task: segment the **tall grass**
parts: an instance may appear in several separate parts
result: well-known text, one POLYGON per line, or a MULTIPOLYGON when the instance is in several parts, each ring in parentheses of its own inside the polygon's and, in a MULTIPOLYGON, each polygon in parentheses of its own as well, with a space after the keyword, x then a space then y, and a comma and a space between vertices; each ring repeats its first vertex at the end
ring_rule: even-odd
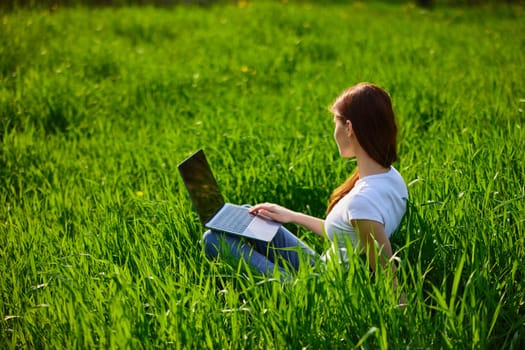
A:
MULTIPOLYGON (((2 347, 217 348, 521 348, 525 341, 525 293, 521 263, 525 257, 524 233, 525 157, 524 7, 436 8, 427 12, 411 5, 244 3, 208 7, 60 9, 52 13, 19 11, 2 15, 0 27, 0 266, 0 343, 2 347), (409 185, 410 209, 393 241, 399 258, 401 286, 407 297, 407 307, 401 309, 389 275, 382 271, 372 276, 361 259, 353 255, 348 270, 336 266, 304 268, 289 284, 254 276, 240 266, 207 259, 198 241, 202 232, 176 170, 176 164, 197 148, 204 147, 227 200, 241 203, 274 202, 321 217, 330 191, 349 174, 355 163, 339 159, 332 135, 332 122, 326 108, 341 90, 359 81, 373 81, 391 92, 400 126, 400 161, 396 164, 409 185)), ((328 244, 302 228, 288 227, 321 252, 328 244)))

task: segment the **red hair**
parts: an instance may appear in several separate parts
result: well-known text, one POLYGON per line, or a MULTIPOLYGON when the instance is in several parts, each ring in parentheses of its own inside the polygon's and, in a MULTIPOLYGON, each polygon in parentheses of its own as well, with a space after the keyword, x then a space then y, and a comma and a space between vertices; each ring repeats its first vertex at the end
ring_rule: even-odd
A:
MULTIPOLYGON (((390 167, 397 158, 397 127, 390 97, 384 90, 373 84, 367 83, 361 83, 347 89, 336 99, 330 108, 333 114, 344 121, 349 120, 352 124, 353 131, 360 145, 369 156, 383 167, 390 167)), ((336 203, 352 189, 359 178, 359 173, 357 167, 349 178, 333 191, 329 199, 327 214, 334 207, 336 203)))

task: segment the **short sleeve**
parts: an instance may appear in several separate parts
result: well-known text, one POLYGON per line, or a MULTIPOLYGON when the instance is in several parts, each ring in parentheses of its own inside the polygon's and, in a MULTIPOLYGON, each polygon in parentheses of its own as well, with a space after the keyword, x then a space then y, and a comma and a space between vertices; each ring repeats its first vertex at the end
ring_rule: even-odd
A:
POLYGON ((370 220, 386 224, 379 208, 373 203, 371 199, 366 196, 362 194, 356 194, 352 199, 348 205, 349 217, 350 220, 370 220))

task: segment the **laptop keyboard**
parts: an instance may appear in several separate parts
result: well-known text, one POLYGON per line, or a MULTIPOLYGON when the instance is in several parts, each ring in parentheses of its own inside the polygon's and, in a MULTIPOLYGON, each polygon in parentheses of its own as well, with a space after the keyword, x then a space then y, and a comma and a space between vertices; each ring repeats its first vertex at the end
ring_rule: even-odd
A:
POLYGON ((237 232, 241 233, 245 230, 254 218, 251 214, 249 214, 245 208, 242 208, 233 206, 229 206, 224 208, 219 217, 215 218, 218 220, 214 223, 218 229, 231 232, 237 232))

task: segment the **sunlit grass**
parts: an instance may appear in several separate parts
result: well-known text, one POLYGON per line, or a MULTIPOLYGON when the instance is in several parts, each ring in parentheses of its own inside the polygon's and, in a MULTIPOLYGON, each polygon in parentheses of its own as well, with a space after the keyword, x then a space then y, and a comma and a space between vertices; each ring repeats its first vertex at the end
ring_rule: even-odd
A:
MULTIPOLYGON (((522 348, 525 336, 525 294, 521 264, 525 257, 525 156, 524 7, 420 9, 411 5, 353 4, 292 4, 247 2, 243 5, 185 6, 171 8, 59 9, 51 14, 45 11, 5 13, 0 18, 0 197, 4 205, 0 206, 0 343, 5 347, 48 347, 303 348, 522 348), (202 232, 176 170, 177 163, 197 148, 204 147, 227 199, 239 203, 275 202, 322 217, 330 190, 348 175, 355 163, 339 160, 332 135, 332 122, 326 108, 341 90, 359 81, 373 81, 391 92, 400 125, 400 160, 396 165, 409 184, 410 209, 393 243, 400 261, 400 281, 409 304, 401 309, 390 278, 383 271, 372 276, 360 258, 353 255, 348 271, 333 266, 303 270, 288 284, 251 275, 240 267, 206 259, 198 240, 202 232)), ((320 253, 327 243, 305 230, 289 226, 320 253)))

